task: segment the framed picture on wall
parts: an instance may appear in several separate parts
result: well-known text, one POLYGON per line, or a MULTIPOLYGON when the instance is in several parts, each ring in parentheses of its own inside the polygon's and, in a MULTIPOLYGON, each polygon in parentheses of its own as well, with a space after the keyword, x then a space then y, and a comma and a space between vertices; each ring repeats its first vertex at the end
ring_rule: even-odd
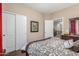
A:
POLYGON ((30 25, 31 29, 30 28, 31 32, 38 32, 39 30, 39 23, 36 21, 31 21, 31 27, 30 25))

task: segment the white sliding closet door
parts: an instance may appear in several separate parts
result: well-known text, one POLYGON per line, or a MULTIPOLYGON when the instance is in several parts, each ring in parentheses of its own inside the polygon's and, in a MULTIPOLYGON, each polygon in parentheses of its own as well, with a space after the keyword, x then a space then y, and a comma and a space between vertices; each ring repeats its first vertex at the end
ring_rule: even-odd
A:
POLYGON ((53 37, 53 20, 45 20, 45 38, 52 37, 53 37))
POLYGON ((26 45, 27 39, 27 21, 26 16, 22 15, 16 14, 16 50, 20 49, 21 48, 25 45, 26 45))
POLYGON ((2 21, 3 33, 3 49, 6 49, 6 53, 10 52, 15 50, 15 15, 7 13, 3 13, 2 16, 2 21))
POLYGON ((28 43, 26 43, 27 41, 27 20, 26 16, 17 14, 7 13, 8 12, 2 14, 2 20, 3 34, 3 49, 6 49, 6 53, 7 53, 20 49, 25 45, 28 43))

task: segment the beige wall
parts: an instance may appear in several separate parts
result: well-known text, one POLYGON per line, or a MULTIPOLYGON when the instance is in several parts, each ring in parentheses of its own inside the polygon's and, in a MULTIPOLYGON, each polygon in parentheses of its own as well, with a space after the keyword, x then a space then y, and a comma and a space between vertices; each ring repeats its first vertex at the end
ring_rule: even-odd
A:
POLYGON ((52 15, 51 13, 52 17, 51 19, 55 20, 55 18, 59 18, 64 17, 64 22, 63 29, 63 33, 66 33, 69 29, 69 18, 79 17, 79 4, 76 4, 76 5, 69 7, 57 12, 54 12, 52 15))
POLYGON ((44 21, 45 20, 51 20, 52 18, 52 14, 43 14, 44 21))
POLYGON ((27 16, 28 22, 28 30, 27 28, 28 32, 27 34, 29 35, 27 36, 28 38, 28 42, 35 40, 37 40, 43 38, 43 19, 42 14, 36 11, 35 11, 23 4, 17 4, 11 3, 13 4, 4 4, 2 5, 3 9, 3 11, 7 11, 12 12, 19 14, 21 14, 27 16), (39 23, 39 32, 33 33, 30 32, 30 23, 31 19, 33 21, 38 21, 39 23))
POLYGON ((16 13, 26 15, 28 20, 28 34, 27 32, 28 36, 28 42, 31 41, 43 38, 43 36, 44 32, 43 34, 44 29, 43 31, 44 26, 43 28, 44 23, 44 19, 47 20, 52 20, 50 19, 56 20, 54 19, 58 18, 64 17, 64 22, 63 29, 63 33, 67 32, 69 29, 69 18, 78 17, 79 17, 79 4, 77 4, 73 6, 66 8, 57 12, 56 12, 49 14, 45 15, 47 14, 42 14, 36 11, 31 8, 30 8, 27 6, 23 4, 3 4, 3 11, 7 11, 16 13), (39 32, 35 33, 31 33, 30 30, 30 21, 32 20, 40 22, 39 23, 39 32), (42 15, 43 15, 43 16, 42 17, 42 15))

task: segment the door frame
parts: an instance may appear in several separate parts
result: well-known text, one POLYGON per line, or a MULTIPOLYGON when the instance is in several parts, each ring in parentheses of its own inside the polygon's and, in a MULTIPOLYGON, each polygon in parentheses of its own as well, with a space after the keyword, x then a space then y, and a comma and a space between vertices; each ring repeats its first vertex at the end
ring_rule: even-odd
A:
POLYGON ((61 18, 54 18, 53 21, 54 19, 53 24, 53 34, 54 32, 54 21, 61 19, 62 21, 62 33, 63 35, 64 27, 64 17, 59 17, 61 18))

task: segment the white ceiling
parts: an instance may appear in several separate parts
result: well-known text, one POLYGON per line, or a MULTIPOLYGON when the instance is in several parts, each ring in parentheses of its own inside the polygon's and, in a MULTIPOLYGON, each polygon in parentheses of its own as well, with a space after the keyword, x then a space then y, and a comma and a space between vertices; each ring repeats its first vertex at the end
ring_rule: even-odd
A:
POLYGON ((47 13, 45 14, 49 13, 47 14, 52 13, 54 13, 52 12, 58 11, 65 8, 69 7, 75 4, 76 3, 28 3, 25 5, 27 5, 37 11, 41 12, 42 13, 47 13))

